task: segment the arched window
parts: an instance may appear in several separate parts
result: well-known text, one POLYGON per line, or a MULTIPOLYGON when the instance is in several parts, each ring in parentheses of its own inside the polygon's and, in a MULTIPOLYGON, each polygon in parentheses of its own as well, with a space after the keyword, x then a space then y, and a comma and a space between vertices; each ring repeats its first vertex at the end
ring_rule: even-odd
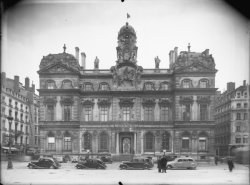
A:
POLYGON ((68 80, 64 80, 62 83, 62 89, 69 89, 73 88, 72 83, 72 81, 68 80))
POLYGON ((83 145, 84 150, 91 150, 91 148, 92 144, 91 146, 92 139, 91 134, 88 132, 84 133, 84 137, 83 135, 84 141, 84 147, 83 145))
POLYGON ((48 89, 55 89, 56 87, 55 82, 52 80, 48 80, 46 83, 47 90, 48 89))
POLYGON ((93 84, 88 82, 89 83, 85 83, 83 87, 84 89, 84 91, 93 91, 94 89, 93 88, 93 84))
POLYGON ((67 151, 71 151, 72 147, 72 145, 71 138, 72 140, 70 133, 66 131, 64 134, 64 145, 63 150, 67 151))
POLYGON ((199 82, 199 87, 202 88, 207 88, 208 86, 208 79, 201 79, 199 82))
POLYGON ((192 81, 189 79, 186 79, 182 80, 182 82, 181 87, 184 88, 192 88, 192 81))
POLYGON ((144 88, 143 89, 147 91, 150 91, 155 90, 154 85, 152 82, 145 82, 144 84, 144 88))
POLYGON ((54 151, 55 149, 55 135, 51 132, 49 132, 47 136, 48 150, 49 151, 54 151))
POLYGON ((150 132, 149 132, 145 134, 145 152, 153 152, 154 150, 154 135, 150 132))
POLYGON ((104 132, 102 132, 99 136, 99 152, 108 152, 108 134, 104 132))
POLYGON ((170 136, 168 132, 164 132, 162 135, 162 150, 170 150, 170 136))
POLYGON ((160 82, 160 86, 159 90, 164 90, 162 91, 167 90, 169 89, 169 85, 168 82, 162 82, 161 84, 160 82))
POLYGON ((101 82, 103 83, 100 83, 99 87, 99 91, 109 91, 110 89, 109 84, 105 82, 101 82))

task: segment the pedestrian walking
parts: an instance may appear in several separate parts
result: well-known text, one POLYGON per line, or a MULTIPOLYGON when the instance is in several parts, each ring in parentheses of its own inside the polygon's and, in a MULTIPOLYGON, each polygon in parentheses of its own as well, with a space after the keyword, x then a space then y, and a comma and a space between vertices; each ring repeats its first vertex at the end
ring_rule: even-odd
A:
POLYGON ((232 172, 233 168, 234 168, 234 164, 232 159, 230 157, 227 162, 228 164, 229 171, 232 172))
POLYGON ((218 163, 218 156, 216 155, 214 159, 215 161, 215 165, 219 164, 218 163))
POLYGON ((158 173, 161 173, 161 157, 159 155, 157 162, 158 173))
POLYGON ((162 172, 165 173, 166 173, 166 169, 167 161, 166 156, 163 156, 161 160, 161 165, 162 165, 161 169, 162 167, 162 172))

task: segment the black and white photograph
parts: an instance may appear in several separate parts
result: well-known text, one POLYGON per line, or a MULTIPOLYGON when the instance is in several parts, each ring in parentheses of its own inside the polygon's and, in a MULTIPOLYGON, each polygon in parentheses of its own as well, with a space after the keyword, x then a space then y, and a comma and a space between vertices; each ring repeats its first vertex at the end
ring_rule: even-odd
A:
POLYGON ((132 185, 136 184, 169 185, 187 184, 206 185, 226 184, 231 185, 249 185, 249 175, 250 87, 249 83, 250 43, 250 19, 246 11, 247 5, 246 1, 202 0, 22 0, 2 0, 1 5, 1 123, 0 136, 1 160, 0 183, 6 185, 39 185, 43 184, 54 185, 66 184, 71 185, 107 184, 112 185, 132 185))

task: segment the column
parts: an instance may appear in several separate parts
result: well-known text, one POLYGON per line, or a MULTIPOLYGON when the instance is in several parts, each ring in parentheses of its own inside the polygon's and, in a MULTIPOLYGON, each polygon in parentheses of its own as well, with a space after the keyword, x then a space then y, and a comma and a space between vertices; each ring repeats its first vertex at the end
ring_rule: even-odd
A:
POLYGON ((82 131, 80 131, 79 134, 79 153, 82 153, 82 131))
POLYGON ((134 132, 134 154, 138 153, 136 151, 136 144, 137 136, 136 138, 137 134, 138 133, 134 132))
POLYGON ((144 152, 144 147, 143 140, 143 136, 144 132, 142 130, 141 133, 141 154, 145 153, 144 152))
POLYGON ((119 133, 117 131, 116 136, 116 154, 119 154, 119 133))

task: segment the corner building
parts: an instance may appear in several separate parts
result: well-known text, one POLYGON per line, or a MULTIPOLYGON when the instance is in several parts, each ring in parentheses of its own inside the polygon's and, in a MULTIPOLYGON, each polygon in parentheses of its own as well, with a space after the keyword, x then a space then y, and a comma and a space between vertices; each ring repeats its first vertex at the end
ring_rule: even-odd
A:
POLYGON ((40 96, 41 100, 40 113, 40 130, 41 154, 66 155, 75 155, 86 154, 89 150, 90 154, 111 154, 114 160, 123 160, 126 156, 141 155, 162 155, 164 151, 178 155, 189 155, 199 159, 208 159, 209 155, 214 154, 214 117, 215 76, 216 72, 214 60, 208 49, 201 53, 191 52, 188 45, 188 51, 179 52, 177 47, 169 53, 170 65, 168 70, 159 68, 160 58, 155 57, 155 69, 145 69, 137 64, 137 58, 136 33, 133 27, 127 23, 118 32, 117 60, 110 69, 99 69, 99 60, 96 56, 93 70, 85 69, 85 53, 81 53, 81 60, 82 66, 79 65, 79 48, 76 47, 76 52, 75 56, 67 53, 64 45, 64 53, 50 54, 41 60, 39 73, 40 79, 40 96))

